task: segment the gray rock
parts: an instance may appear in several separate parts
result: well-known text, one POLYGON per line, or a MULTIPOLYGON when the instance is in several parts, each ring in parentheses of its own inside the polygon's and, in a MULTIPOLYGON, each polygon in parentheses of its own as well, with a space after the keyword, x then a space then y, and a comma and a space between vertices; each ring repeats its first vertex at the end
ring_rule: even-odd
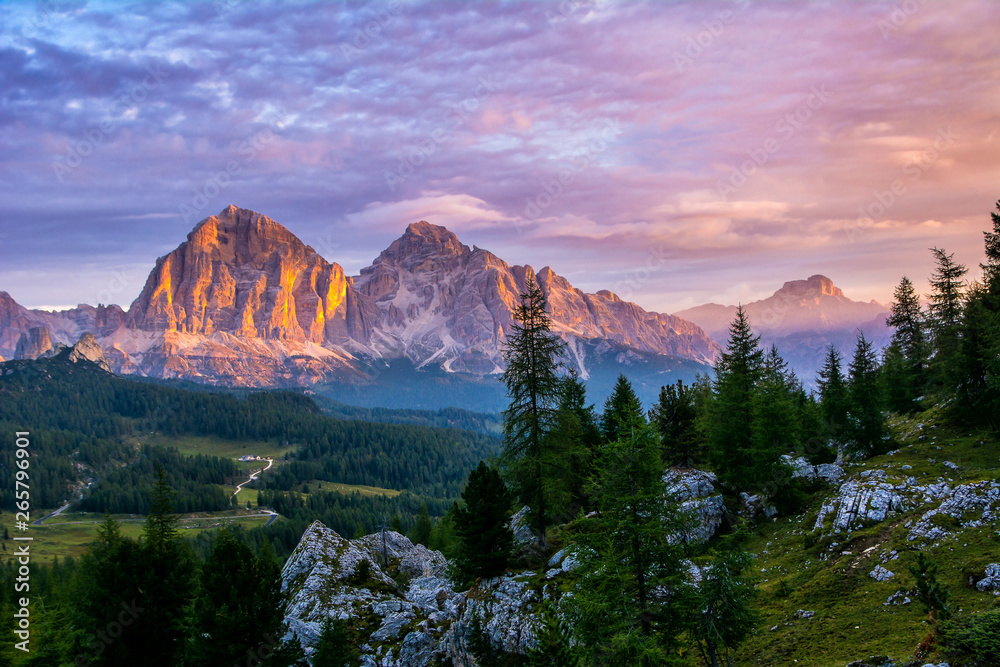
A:
POLYGON ((563 559, 566 555, 566 549, 561 549, 551 557, 548 562, 548 566, 551 568, 558 567, 561 563, 563 559))
POLYGON ((536 537, 528 524, 528 515, 531 509, 527 505, 512 516, 509 526, 513 532, 516 545, 520 546, 524 546, 535 543, 536 537))
POLYGON ((718 482, 716 475, 711 472, 694 469, 687 471, 682 471, 675 469, 669 469, 664 475, 663 480, 667 487, 667 491, 679 502, 706 497, 715 493, 714 484, 718 482))
POLYGON ((670 469, 665 474, 663 479, 670 497, 680 503, 680 511, 688 515, 689 519, 685 524, 681 534, 673 538, 688 543, 698 543, 706 541, 713 536, 721 525, 725 512, 722 496, 715 493, 714 483, 718 483, 714 473, 694 469, 685 471, 670 469))
POLYGON ((1000 590, 1000 564, 994 563, 988 565, 985 570, 985 577, 976 583, 976 589, 982 592, 1000 590))
POLYGON ((884 582, 894 577, 894 573, 880 565, 877 565, 869 574, 869 576, 879 582, 884 582))
MULTIPOLYGON (((822 529, 827 516, 833 514, 832 528, 834 532, 856 529, 865 524, 877 523, 883 521, 891 514, 906 510, 909 506, 907 500, 890 484, 878 481, 868 481, 860 482, 852 480, 841 485, 837 493, 824 502, 818 514, 814 529, 822 529)), ((863 473, 880 473, 885 474, 880 470, 863 473)))

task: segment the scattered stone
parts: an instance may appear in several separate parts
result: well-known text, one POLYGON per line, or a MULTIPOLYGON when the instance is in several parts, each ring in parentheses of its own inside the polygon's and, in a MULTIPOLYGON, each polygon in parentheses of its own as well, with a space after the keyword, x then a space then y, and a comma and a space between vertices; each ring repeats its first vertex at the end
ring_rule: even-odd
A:
POLYGON ((949 468, 953 470, 958 470, 959 466, 956 464, 952 462, 948 461, 944 461, 943 464, 944 466, 949 468))
POLYGON ((795 616, 797 618, 801 618, 806 619, 811 618, 816 615, 814 611, 805 610, 801 610, 796 611, 795 616))
POLYGON ((880 565, 877 565, 869 574, 869 576, 879 582, 883 582, 887 581, 893 577, 894 573, 880 565))

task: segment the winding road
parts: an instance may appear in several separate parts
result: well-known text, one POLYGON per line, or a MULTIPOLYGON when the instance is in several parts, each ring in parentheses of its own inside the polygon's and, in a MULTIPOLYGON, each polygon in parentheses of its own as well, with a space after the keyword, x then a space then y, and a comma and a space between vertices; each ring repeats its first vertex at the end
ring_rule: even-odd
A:
POLYGON ((236 490, 231 497, 235 497, 239 492, 243 486, 253 481, 263 472, 269 469, 273 464, 273 459, 268 459, 268 465, 264 469, 250 474, 249 478, 245 481, 236 486, 236 490))

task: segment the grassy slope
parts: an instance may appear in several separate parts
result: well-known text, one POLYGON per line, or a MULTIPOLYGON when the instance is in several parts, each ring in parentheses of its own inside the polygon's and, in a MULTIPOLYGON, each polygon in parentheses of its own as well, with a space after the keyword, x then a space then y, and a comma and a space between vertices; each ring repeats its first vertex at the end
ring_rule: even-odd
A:
MULTIPOLYGON (((959 529, 955 535, 925 547, 920 540, 908 541, 906 523, 917 518, 941 501, 919 506, 852 534, 835 536, 840 543, 831 549, 829 539, 807 549, 805 536, 811 533, 821 501, 832 492, 832 488, 815 494, 806 513, 762 524, 747 548, 758 555, 756 571, 761 592, 762 621, 755 636, 739 650, 740 664, 837 666, 872 655, 887 655, 901 661, 912 659, 914 649, 927 633, 919 603, 885 606, 886 600, 898 590, 912 593, 913 579, 908 570, 920 548, 940 566, 938 578, 950 588, 955 615, 975 613, 1000 604, 1000 598, 976 591, 969 583, 969 577, 980 578, 987 563, 1000 562, 1000 533, 996 524, 964 529, 954 525, 944 525, 949 530, 959 529), (889 582, 877 582, 868 575, 892 549, 899 551, 898 560, 889 560, 884 566, 896 574, 889 582), (799 609, 815 611, 815 617, 797 620, 795 613, 799 609)), ((1000 463, 1000 441, 980 434, 950 430, 941 425, 938 412, 931 410, 913 419, 894 418, 892 427, 900 448, 896 454, 880 456, 846 470, 851 477, 871 468, 886 469, 890 480, 913 475, 922 484, 937 482, 939 477, 951 485, 996 479, 1000 463), (960 465, 958 472, 943 466, 944 460, 960 465), (912 465, 912 470, 900 471, 901 465, 912 465)), ((922 662, 943 662, 943 657, 932 655, 922 662)))
MULTIPOLYGON (((31 525, 28 531, 14 531, 13 514, 6 512, 0 514, 0 526, 7 526, 11 536, 20 535, 32 537, 31 548, 32 559, 39 563, 51 563, 54 557, 81 556, 96 535, 103 517, 93 513, 68 513, 47 521, 41 526, 31 525)), ((257 515, 249 516, 246 512, 229 511, 216 513, 202 513, 183 515, 178 525, 183 536, 189 537, 201 531, 216 529, 225 523, 238 521, 245 529, 263 525, 270 517, 257 515)), ((121 522, 122 534, 131 538, 137 538, 142 534, 143 517, 135 515, 116 515, 115 518, 121 522)), ((7 550, 0 549, 0 559, 11 557, 18 544, 9 539, 5 544, 7 550)))

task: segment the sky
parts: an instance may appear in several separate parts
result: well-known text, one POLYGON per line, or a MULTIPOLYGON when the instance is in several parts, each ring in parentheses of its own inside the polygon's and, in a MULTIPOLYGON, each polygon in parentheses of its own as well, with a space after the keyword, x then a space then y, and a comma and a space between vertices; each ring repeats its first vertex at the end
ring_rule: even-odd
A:
POLYGON ((787 281, 824 273, 852 299, 888 302, 901 276, 909 275, 925 293, 933 246, 942 246, 977 272, 990 213, 1000 196, 1000 3, 990 0, 867 2, 606 2, 273 2, 242 1, 129 3, 46 0, 39 2, 0 2, 0 288, 28 307, 66 307, 81 303, 132 303, 157 258, 177 246, 198 221, 233 204, 269 215, 352 275, 368 264, 415 220, 448 226, 464 243, 488 249, 510 263, 552 268, 586 291, 610 289, 650 310, 669 312, 711 301, 730 304, 766 297, 787 281))

